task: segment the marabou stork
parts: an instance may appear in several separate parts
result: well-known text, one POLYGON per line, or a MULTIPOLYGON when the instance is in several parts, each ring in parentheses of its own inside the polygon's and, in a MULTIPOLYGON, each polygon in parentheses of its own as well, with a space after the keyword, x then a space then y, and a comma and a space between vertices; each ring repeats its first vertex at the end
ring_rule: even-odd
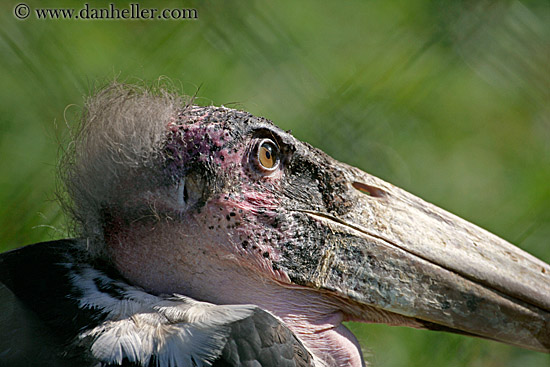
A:
POLYGON ((114 83, 88 100, 80 130, 61 169, 70 203, 69 212, 78 227, 80 238, 36 244, 0 255, 1 302, 0 359, 2 365, 17 366, 356 366, 365 365, 357 339, 341 323, 348 320, 448 331, 491 339, 542 352, 550 352, 550 266, 496 236, 371 175, 337 161, 272 124, 269 120, 226 107, 201 107, 168 92, 114 83))

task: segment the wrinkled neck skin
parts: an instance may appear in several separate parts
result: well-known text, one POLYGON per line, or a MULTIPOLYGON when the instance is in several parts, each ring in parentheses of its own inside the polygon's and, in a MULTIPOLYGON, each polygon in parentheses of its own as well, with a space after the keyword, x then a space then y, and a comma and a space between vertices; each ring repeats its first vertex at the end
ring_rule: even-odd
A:
MULTIPOLYGON (((348 318, 342 311, 343 305, 323 293, 308 289, 286 286, 267 277, 263 277, 242 266, 234 255, 212 250, 216 247, 202 245, 204 238, 197 237, 197 246, 179 245, 173 235, 158 235, 170 232, 143 227, 138 227, 109 240, 109 252, 116 267, 129 281, 153 293, 162 294, 179 293, 203 301, 219 304, 255 304, 279 317, 302 341, 313 354, 316 366, 339 366, 362 367, 364 363, 359 343, 355 337, 341 322, 348 318)), ((191 235, 182 233, 178 236, 187 236, 185 243, 189 244, 196 241, 189 241, 191 235)))

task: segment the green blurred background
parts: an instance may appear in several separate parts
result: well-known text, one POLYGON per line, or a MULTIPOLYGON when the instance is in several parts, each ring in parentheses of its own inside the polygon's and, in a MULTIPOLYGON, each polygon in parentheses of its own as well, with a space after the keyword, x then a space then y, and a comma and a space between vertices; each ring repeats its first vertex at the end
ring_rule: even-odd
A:
MULTIPOLYGON (((0 4, 0 149, 0 251, 35 242, 67 236, 64 218, 55 200, 55 166, 60 152, 59 141, 68 135, 66 124, 74 125, 84 94, 111 79, 155 81, 163 77, 187 94, 198 93, 199 104, 231 104, 266 117, 338 159, 366 170, 497 234, 550 263, 550 1, 333 1, 195 1, 139 2, 144 7, 197 9, 198 20, 94 20, 36 20, 33 14, 26 20, 17 20, 12 13, 19 0, 0 4)), ((376 367, 404 366, 550 366, 550 356, 473 338, 380 325, 349 325, 360 338, 368 360, 376 367)), ((29 7, 83 7, 83 1, 27 1, 29 7)), ((90 7, 107 6, 106 1, 90 1, 90 7)), ((120 1, 116 6, 126 8, 129 3, 120 1)))

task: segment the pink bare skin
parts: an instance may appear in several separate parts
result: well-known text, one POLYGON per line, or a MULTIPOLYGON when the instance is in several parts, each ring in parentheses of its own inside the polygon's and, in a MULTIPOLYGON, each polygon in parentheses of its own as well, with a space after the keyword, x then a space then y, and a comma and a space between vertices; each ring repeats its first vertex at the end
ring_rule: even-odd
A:
MULTIPOLYGON (((222 192, 210 197, 198 210, 195 204, 200 200, 204 183, 199 175, 189 175, 184 178, 188 197, 185 203, 177 198, 179 183, 157 191, 137 192, 126 204, 130 207, 144 202, 159 213, 158 218, 148 220, 115 217, 106 230, 108 248, 114 264, 129 281, 155 293, 177 293, 217 304, 255 304, 281 318, 313 353, 316 360, 327 366, 364 366, 359 343, 353 334, 341 324, 347 317, 343 311, 344 303, 321 292, 291 284, 289 276, 273 264, 281 257, 280 250, 273 242, 281 242, 287 236, 280 226, 273 225, 274 218, 281 213, 275 191, 280 189, 280 181, 284 175, 282 169, 267 173, 257 169, 249 160, 255 156, 251 152, 258 139, 248 138, 229 148, 223 146, 230 138, 224 122, 217 124, 203 124, 200 116, 193 121, 180 125, 173 123, 167 127, 173 137, 167 147, 170 153, 177 158, 165 168, 169 175, 177 175, 179 170, 194 160, 195 164, 214 159, 226 180, 222 192)), ((128 181, 123 189, 128 192, 128 181)))
POLYGON ((380 322, 396 325, 420 326, 415 320, 353 301, 335 292, 308 286, 308 281, 295 283, 292 272, 298 259, 307 266, 306 273, 322 265, 317 245, 333 232, 331 227, 303 213, 303 208, 326 212, 345 212, 353 203, 345 196, 346 185, 340 177, 326 175, 339 173, 328 168, 331 163, 323 154, 287 135, 278 135, 256 118, 222 108, 207 110, 193 107, 167 125, 167 137, 160 170, 153 173, 155 180, 143 175, 123 181, 116 196, 122 199, 111 208, 104 227, 105 239, 111 259, 120 272, 132 283, 158 294, 177 293, 215 304, 255 304, 281 318, 311 351, 319 366, 365 366, 360 346, 354 335, 342 325, 342 321, 380 322), (258 148, 267 142, 278 150, 272 169, 260 161, 258 148), (234 122, 232 113, 238 113, 239 124, 234 122))
MULTIPOLYGON (((479 336, 544 352, 550 351, 548 282, 549 266, 501 239, 371 175, 337 161, 272 124, 269 120, 225 107, 185 105, 182 109, 159 107, 163 112, 152 115, 149 106, 155 99, 133 103, 137 128, 126 127, 127 117, 121 119, 111 142, 102 131, 112 123, 111 114, 101 117, 99 131, 84 139, 90 146, 84 148, 83 162, 68 175, 75 202, 75 217, 83 227, 84 237, 90 237, 92 255, 107 256, 129 282, 157 294, 180 294, 216 304, 255 304, 279 317, 311 351, 316 366, 365 366, 357 339, 342 325, 342 321, 358 321, 415 327, 479 336)), ((114 99, 115 106, 135 98, 133 92, 114 99)))
POLYGON ((355 337, 341 322, 346 320, 346 316, 341 310, 345 305, 321 292, 284 284, 273 275, 272 279, 260 276, 242 253, 237 255, 220 246, 216 236, 204 236, 199 224, 195 221, 189 230, 174 231, 172 222, 159 222, 154 227, 138 225, 134 226, 110 244, 111 255, 117 267, 132 283, 140 285, 149 291, 157 293, 179 293, 204 301, 220 304, 255 304, 281 318, 285 323, 304 343, 313 353, 316 358, 328 366, 352 366, 356 367, 364 365, 359 343, 355 337))

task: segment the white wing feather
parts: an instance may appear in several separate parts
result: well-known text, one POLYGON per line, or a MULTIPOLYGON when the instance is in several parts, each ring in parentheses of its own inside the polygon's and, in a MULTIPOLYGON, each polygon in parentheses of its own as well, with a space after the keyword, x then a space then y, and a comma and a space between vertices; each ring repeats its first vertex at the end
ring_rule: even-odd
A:
MULTIPOLYGON (((79 336, 81 342, 91 341, 91 351, 93 356, 101 362, 112 364, 121 364, 124 359, 144 366, 148 365, 152 358, 156 358, 158 367, 195 366, 210 366, 221 353, 231 330, 227 324, 246 318, 252 314, 255 306, 249 305, 216 305, 197 301, 181 295, 163 296, 156 296, 122 282, 113 280, 100 271, 90 267, 79 267, 77 271, 73 268, 71 279, 73 286, 79 290, 79 308, 98 310, 105 314, 105 319, 96 327, 83 331, 79 336), (101 290, 97 285, 106 286, 116 290, 116 296, 101 290)), ((71 264, 66 265, 72 268, 71 264)))

